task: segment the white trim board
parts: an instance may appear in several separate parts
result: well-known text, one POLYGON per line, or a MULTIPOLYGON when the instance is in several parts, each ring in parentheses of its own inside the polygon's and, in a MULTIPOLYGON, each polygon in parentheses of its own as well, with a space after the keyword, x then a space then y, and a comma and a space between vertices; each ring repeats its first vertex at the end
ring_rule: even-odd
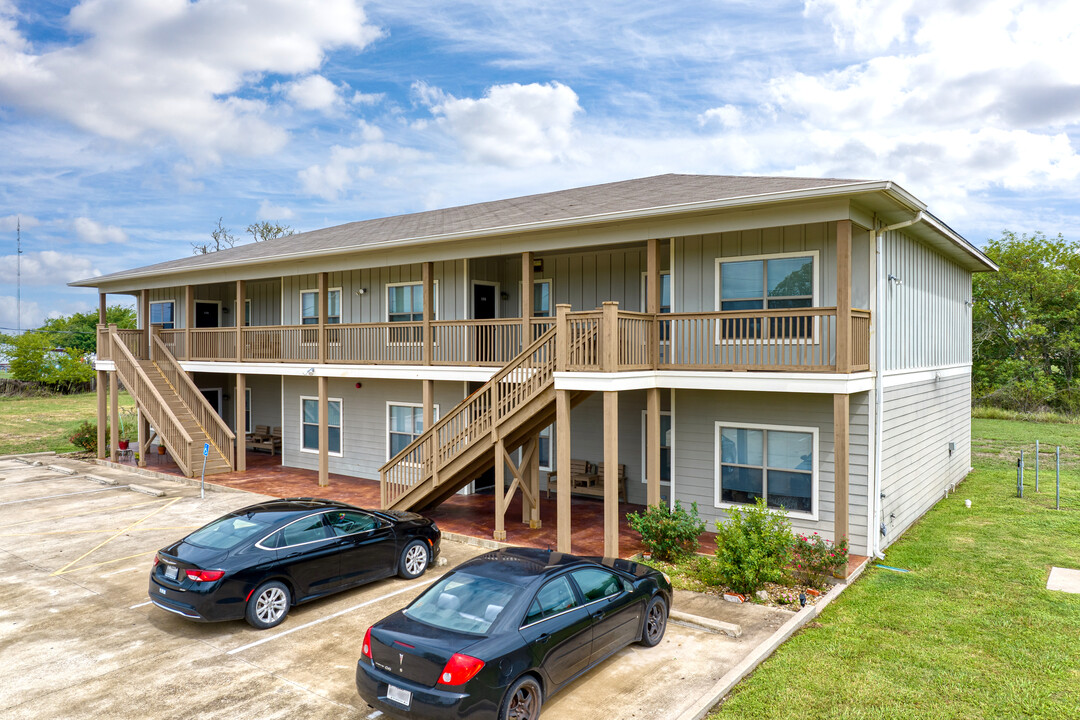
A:
MULTIPOLYGON (((201 361, 180 361, 181 368, 191 372, 232 373, 301 377, 356 378, 455 381, 487 382, 500 368, 490 367, 450 367, 399 365, 322 365, 311 363, 248 363, 201 361)), ((111 360, 97 361, 96 369, 115 370, 115 365, 111 360), (108 363, 109 367, 103 367, 101 363, 108 363)))
POLYGON ((555 388, 559 390, 622 391, 658 388, 764 392, 838 394, 852 394, 871 390, 874 385, 874 374, 869 372, 846 374, 790 373, 759 373, 720 371, 690 371, 667 370, 663 371, 640 371, 617 373, 589 372, 554 372, 555 388))
POLYGON ((883 388, 888 388, 911 384, 921 384, 941 379, 970 375, 972 371, 972 364, 942 366, 928 369, 890 371, 884 372, 882 384, 883 388))

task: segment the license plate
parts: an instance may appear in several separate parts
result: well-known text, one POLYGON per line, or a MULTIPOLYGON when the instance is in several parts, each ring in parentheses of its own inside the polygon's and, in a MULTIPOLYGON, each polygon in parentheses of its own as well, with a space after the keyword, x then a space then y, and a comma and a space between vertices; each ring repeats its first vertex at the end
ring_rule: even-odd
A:
POLYGON ((178 570, 177 566, 166 566, 165 569, 164 574, 166 578, 172 580, 176 580, 178 576, 178 570))
POLYGON ((409 707, 411 702, 411 692, 388 684, 387 693, 387 698, 401 704, 406 707, 409 707))
POLYGON ((160 594, 165 595, 167 595, 165 588, 163 588, 159 587, 158 589, 160 594))

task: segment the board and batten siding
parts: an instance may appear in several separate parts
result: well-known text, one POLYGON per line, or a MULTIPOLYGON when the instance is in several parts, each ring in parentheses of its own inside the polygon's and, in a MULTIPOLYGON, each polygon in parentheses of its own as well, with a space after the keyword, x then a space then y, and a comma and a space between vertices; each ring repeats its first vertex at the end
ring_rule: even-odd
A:
MULTIPOLYGON (((280 281, 277 277, 271 279, 248 281, 245 286, 245 298, 251 300, 251 325, 276 325, 280 323, 280 281)), ((220 317, 222 327, 235 327, 236 309, 236 292, 235 285, 231 283, 216 283, 208 285, 197 285, 193 287, 193 298, 197 301, 219 301, 223 310, 220 317)), ((176 329, 187 327, 185 301, 185 286, 154 288, 149 290, 151 302, 174 301, 174 322, 176 329)))
POLYGON ((971 381, 969 373, 885 387, 882 430, 882 519, 888 530, 882 542, 887 545, 899 538, 906 529, 942 498, 946 489, 961 481, 969 471, 971 463, 971 420, 970 405, 971 381), (949 453, 949 442, 956 444, 953 453, 949 453))
MULTIPOLYGON (((714 312, 717 283, 716 258, 735 259, 741 256, 753 256, 814 251, 818 253, 815 282, 820 306, 834 306, 836 294, 836 222, 797 225, 679 237, 675 239, 673 282, 675 312, 714 312)), ((871 307, 869 275, 872 257, 870 234, 853 227, 852 244, 852 307, 867 309, 871 307)))
MULTIPOLYGON (((387 321, 387 286, 391 284, 422 281, 422 264, 417 263, 328 273, 327 288, 342 288, 342 323, 377 323, 387 321), (365 290, 363 294, 356 294, 361 289, 365 290)), ((466 318, 463 288, 463 261, 434 262, 433 278, 437 284, 436 320, 466 318)), ((286 325, 301 324, 300 291, 318 289, 318 277, 315 273, 295 276, 287 276, 280 279, 283 291, 281 304, 286 325)))
MULTIPOLYGON (((422 383, 418 381, 396 380, 363 380, 361 389, 355 388, 357 380, 332 378, 328 382, 328 398, 341 398, 343 420, 342 457, 329 456, 329 472, 375 480, 379 480, 379 468, 387 461, 387 403, 422 403, 422 383)), ((318 386, 316 378, 300 377, 286 377, 284 383, 283 465, 318 470, 318 453, 301 452, 301 397, 318 397, 318 386)), ((454 408, 464 398, 464 384, 459 382, 435 382, 435 404, 439 406, 440 415, 454 408)))
POLYGON ((883 237, 884 290, 886 311, 885 326, 885 370, 931 368, 971 363, 972 312, 967 303, 972 297, 972 276, 970 272, 899 231, 892 231, 883 237), (890 274, 901 282, 886 280, 890 274))
MULTIPOLYGON (((675 390, 672 415, 675 498, 686 507, 697 501, 700 516, 707 522, 709 531, 715 528, 715 522, 727 518, 724 509, 715 507, 717 480, 715 422, 807 427, 818 428, 818 520, 791 518, 792 530, 804 533, 817 532, 829 539, 834 539, 835 499, 834 495, 833 400, 832 395, 734 392, 714 392, 675 390)), ((868 555, 867 537, 869 457, 868 425, 872 406, 870 393, 853 394, 850 399, 849 442, 849 544, 852 554, 868 555)))

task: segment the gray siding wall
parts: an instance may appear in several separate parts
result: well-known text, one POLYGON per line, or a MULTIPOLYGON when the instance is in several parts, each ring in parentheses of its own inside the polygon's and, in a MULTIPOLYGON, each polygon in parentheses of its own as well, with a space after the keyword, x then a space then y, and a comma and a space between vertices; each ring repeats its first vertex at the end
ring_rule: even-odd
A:
MULTIPOLYGON (((245 288, 245 297, 251 300, 252 310, 252 325, 274 325, 280 323, 280 279, 275 278, 266 280, 248 281, 245 288)), ((235 285, 230 283, 218 283, 194 287, 194 299, 216 301, 221 303, 222 311, 220 317, 222 327, 235 327, 236 310, 235 305, 235 285)), ((185 310, 185 289, 182 285, 177 287, 157 288, 149 290, 151 302, 166 301, 174 301, 175 324, 176 328, 186 327, 185 310)))
POLYGON ((892 543, 917 519, 942 498, 946 488, 962 480, 968 472, 971 463, 970 374, 886 388, 884 392, 882 439, 882 518, 888 529, 883 544, 892 543), (955 449, 950 457, 947 445, 955 442, 955 449))
POLYGON ((965 304, 971 297, 971 273, 897 230, 883 237, 884 276, 893 275, 903 281, 900 285, 885 280, 886 325, 885 330, 885 370, 937 367, 971 362, 971 309, 965 304))
MULTIPOLYGON (((817 532, 833 540, 835 511, 833 432, 833 397, 828 395, 685 391, 674 391, 673 446, 675 482, 675 498, 687 506, 696 500, 701 517, 707 521, 711 531, 715 522, 726 517, 724 510, 715 506, 717 480, 715 423, 719 421, 752 424, 781 425, 818 428, 818 521, 792 518, 792 529, 801 532, 817 532)), ((851 395, 850 407, 849 502, 849 541, 852 554, 867 555, 868 479, 870 393, 851 395)))
MULTIPOLYGON (((717 283, 715 259, 810 251, 818 251, 816 274, 819 304, 826 307, 835 305, 836 289, 836 222, 828 222, 682 237, 675 239, 674 274, 674 312, 714 312, 717 283)), ((869 286, 871 256, 870 233, 854 230, 852 241, 852 306, 859 308, 871 308, 869 286)))
MULTIPOLYGON (((328 274, 328 287, 342 289, 342 323, 362 323, 385 322, 387 318, 387 286, 392 283, 411 282, 419 283, 422 279, 422 266, 415 264, 342 271, 328 274), (361 295, 356 294, 359 289, 366 291, 361 295)), ((436 320, 466 318, 463 285, 463 260, 434 263, 434 279, 437 284, 436 320)), ((284 322, 285 325, 299 324, 301 319, 300 290, 313 290, 318 288, 318 277, 314 274, 282 277, 284 322)))
MULTIPOLYGON (((402 403, 422 403, 422 385, 421 381, 363 380, 362 389, 355 388, 356 380, 331 378, 328 382, 328 397, 342 399, 343 429, 342 445, 343 457, 329 456, 329 472, 379 480, 378 468, 387 461, 387 402, 402 403)), ((301 452, 301 397, 318 397, 317 379, 305 377, 286 377, 283 434, 283 465, 318 470, 318 453, 301 452)), ((457 382, 436 382, 435 387, 435 402, 439 407, 439 413, 448 412, 464 398, 464 384, 457 382)))

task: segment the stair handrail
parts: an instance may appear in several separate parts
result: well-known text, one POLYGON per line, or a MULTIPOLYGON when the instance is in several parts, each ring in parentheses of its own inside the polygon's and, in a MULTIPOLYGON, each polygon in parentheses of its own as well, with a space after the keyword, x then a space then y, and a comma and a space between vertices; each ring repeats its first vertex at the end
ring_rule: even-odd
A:
MULTIPOLYGON (((234 451, 236 447, 235 434, 217 413, 168 349, 157 335, 153 333, 152 340, 154 347, 153 362, 180 398, 213 445, 231 468, 235 468, 234 451)), ((244 401, 238 398, 237 402, 244 401)))
POLYGON ((121 379, 135 400, 148 414, 152 423, 157 426, 158 432, 177 464, 185 474, 190 474, 190 453, 193 440, 166 403, 122 340, 116 336, 114 329, 110 328, 109 334, 114 365, 121 379), (184 444, 183 448, 176 446, 181 440, 184 444), (155 409, 160 412, 155 416, 155 409))

